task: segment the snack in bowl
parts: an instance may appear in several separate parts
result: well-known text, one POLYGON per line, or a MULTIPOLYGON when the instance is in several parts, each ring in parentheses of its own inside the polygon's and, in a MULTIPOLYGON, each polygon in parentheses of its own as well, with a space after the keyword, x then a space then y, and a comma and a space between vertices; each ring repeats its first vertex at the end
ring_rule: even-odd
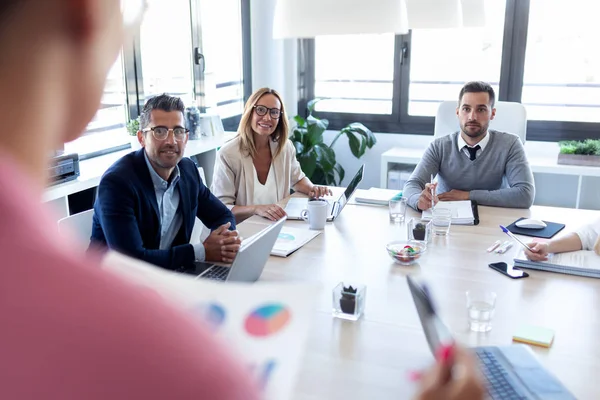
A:
POLYGON ((426 246, 424 243, 416 241, 397 241, 386 244, 386 249, 391 258, 396 262, 403 265, 410 265, 414 263, 424 254, 426 250, 426 246))

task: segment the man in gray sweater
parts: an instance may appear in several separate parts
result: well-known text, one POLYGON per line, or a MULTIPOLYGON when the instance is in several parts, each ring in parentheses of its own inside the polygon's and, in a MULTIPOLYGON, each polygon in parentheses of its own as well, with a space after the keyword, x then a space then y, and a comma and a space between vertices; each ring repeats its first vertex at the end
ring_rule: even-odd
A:
POLYGON ((462 87, 459 96, 459 106, 456 111, 460 124, 460 131, 434 140, 429 147, 404 187, 403 194, 411 207, 417 210, 429 209, 436 201, 474 200, 481 205, 517 208, 528 208, 532 205, 535 192, 533 176, 520 139, 516 135, 487 129, 495 114, 495 92, 489 84, 482 82, 469 82, 462 87), (430 183, 431 177, 437 175, 437 184, 430 183))

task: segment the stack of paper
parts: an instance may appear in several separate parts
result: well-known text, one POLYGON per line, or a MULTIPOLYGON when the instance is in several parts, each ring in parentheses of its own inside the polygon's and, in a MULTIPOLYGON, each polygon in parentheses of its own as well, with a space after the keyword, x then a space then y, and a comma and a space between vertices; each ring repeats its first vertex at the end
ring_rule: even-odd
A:
MULTIPOLYGON (((435 206, 436 209, 447 209, 451 210, 452 220, 452 224, 459 225, 474 225, 476 219, 473 210, 472 202, 469 199, 464 201, 456 201, 438 202, 435 206)), ((431 208, 422 212, 422 218, 429 221, 433 216, 431 208)))
POLYGON ((521 249, 514 260, 515 266, 521 268, 560 273, 590 277, 600 278, 600 257, 593 251, 578 251, 555 254, 550 254, 548 261, 539 262, 527 260, 523 250, 521 249))
POLYGON ((307 226, 305 229, 297 228, 292 228, 284 226, 281 231, 275 243, 271 252, 271 255, 282 257, 286 257, 288 256, 317 236, 323 232, 319 230, 309 230, 307 226))
POLYGON ((355 197, 355 201, 358 203, 362 203, 380 205, 387 205, 390 200, 395 198, 399 198, 402 196, 402 192, 397 190, 387 189, 383 189, 373 187, 367 190, 357 190, 355 197))

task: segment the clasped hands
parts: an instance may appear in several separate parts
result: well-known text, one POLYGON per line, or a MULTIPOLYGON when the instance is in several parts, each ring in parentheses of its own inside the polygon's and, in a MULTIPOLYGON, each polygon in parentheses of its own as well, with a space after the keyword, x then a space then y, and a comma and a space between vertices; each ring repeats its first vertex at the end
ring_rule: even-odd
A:
POLYGON ((453 189, 447 192, 437 195, 436 192, 437 187, 437 183, 427 183, 424 190, 420 194, 417 205, 419 210, 427 210, 440 201, 450 201, 469 200, 470 196, 468 191, 465 191, 453 189))
POLYGON ((236 255, 240 248, 242 239, 236 230, 229 230, 231 223, 229 222, 213 230, 203 243, 205 250, 205 260, 210 261, 229 263, 233 262, 236 255))

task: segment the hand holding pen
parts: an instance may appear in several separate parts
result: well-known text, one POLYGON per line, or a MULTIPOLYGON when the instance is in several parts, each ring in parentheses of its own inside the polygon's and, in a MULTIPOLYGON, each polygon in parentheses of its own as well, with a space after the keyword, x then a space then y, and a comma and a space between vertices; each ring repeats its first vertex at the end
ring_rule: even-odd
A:
POLYGON ((421 193, 417 205, 419 210, 423 211, 431 208, 437 204, 439 200, 436 194, 437 183, 426 183, 425 188, 421 193))

